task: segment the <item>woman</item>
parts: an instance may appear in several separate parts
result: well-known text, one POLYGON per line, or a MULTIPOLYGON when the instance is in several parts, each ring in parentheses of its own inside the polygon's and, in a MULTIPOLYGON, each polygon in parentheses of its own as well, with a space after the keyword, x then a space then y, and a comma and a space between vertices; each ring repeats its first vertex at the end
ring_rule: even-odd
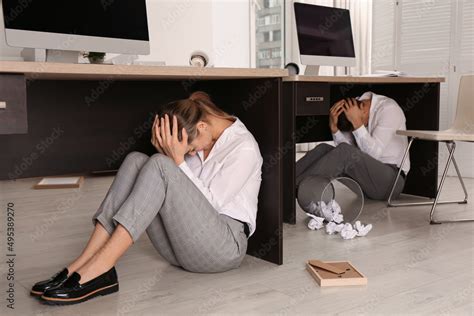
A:
POLYGON ((49 279, 35 284, 30 294, 40 297, 42 302, 49 304, 75 304, 99 295, 105 295, 118 291, 117 275, 114 267, 117 261, 145 230, 156 250, 168 261, 189 271, 208 273, 225 271, 239 267, 247 248, 247 238, 254 233, 257 208, 257 202, 261 179, 262 158, 257 144, 253 136, 236 116, 232 116, 219 109, 204 92, 195 92, 189 98, 169 103, 162 110, 160 117, 155 117, 151 141, 158 152, 150 157, 140 152, 130 152, 122 164, 105 198, 92 218, 95 228, 86 246, 79 257, 49 279))

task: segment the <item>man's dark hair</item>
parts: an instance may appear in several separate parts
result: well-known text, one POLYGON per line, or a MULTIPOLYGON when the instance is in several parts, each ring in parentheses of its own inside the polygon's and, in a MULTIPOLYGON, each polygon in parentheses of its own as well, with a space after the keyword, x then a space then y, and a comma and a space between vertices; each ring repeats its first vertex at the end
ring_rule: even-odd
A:
POLYGON ((353 130, 353 126, 352 124, 347 118, 344 112, 341 112, 337 120, 338 120, 337 125, 338 129, 343 132, 349 132, 353 130))
MULTIPOLYGON (((344 112, 341 112, 338 118, 338 121, 337 126, 340 131, 345 132, 349 132, 353 131, 353 127, 352 123, 348 120, 344 112)), ((360 109, 362 106, 362 102, 357 100, 356 101, 357 105, 360 109)))

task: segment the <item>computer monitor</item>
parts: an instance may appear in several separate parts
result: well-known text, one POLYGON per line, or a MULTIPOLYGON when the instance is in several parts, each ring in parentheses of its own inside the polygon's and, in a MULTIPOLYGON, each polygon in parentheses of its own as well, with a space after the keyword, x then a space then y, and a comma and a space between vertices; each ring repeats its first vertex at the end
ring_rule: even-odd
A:
POLYGON ((42 48, 47 49, 47 61, 68 62, 78 62, 79 51, 131 54, 149 54, 150 50, 146 6, 145 0, 114 0, 86 0, 78 1, 56 0, 2 0, 5 29, 6 41, 9 46, 29 48, 42 48))
POLYGON ((294 3, 296 26, 300 53, 301 63, 307 65, 305 74, 314 75, 319 74, 319 65, 340 66, 354 66, 356 61, 349 10, 322 6, 299 3, 294 3))

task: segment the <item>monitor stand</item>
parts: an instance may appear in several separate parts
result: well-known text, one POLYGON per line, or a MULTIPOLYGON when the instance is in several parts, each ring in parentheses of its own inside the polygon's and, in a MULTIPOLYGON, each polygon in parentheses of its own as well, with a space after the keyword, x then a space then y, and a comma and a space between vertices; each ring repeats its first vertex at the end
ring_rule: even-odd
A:
POLYGON ((76 51, 57 50, 51 49, 46 49, 46 62, 65 63, 72 63, 77 64, 79 61, 80 52, 76 51))
POLYGON ((320 65, 307 65, 304 74, 306 76, 319 76, 320 65))
POLYGON ((43 62, 45 61, 45 49, 25 48, 23 48, 20 54, 23 61, 43 62))

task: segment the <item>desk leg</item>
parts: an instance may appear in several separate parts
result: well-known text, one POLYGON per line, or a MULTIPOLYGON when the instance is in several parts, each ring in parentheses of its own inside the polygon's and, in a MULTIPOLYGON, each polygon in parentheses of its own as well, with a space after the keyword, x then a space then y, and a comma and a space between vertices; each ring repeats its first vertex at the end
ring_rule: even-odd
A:
MULTIPOLYGON (((397 97, 399 103, 404 110, 407 122, 407 130, 439 130, 440 100, 440 83, 426 83, 428 84, 408 85, 404 91, 405 94, 400 93, 397 97)), ((435 198, 438 185, 438 174, 439 142, 415 141, 410 150, 410 157, 411 167, 408 175, 406 184, 403 193, 431 198, 435 198)))
POLYGON ((295 85, 284 84, 282 90, 282 137, 284 145, 284 151, 282 156, 283 166, 283 182, 284 186, 283 193, 283 222, 291 224, 296 224, 296 206, 295 183, 295 164, 296 154, 295 150, 296 142, 295 134, 296 118, 296 104, 293 100, 295 85))
POLYGON ((286 193, 284 178, 284 164, 285 154, 281 151, 285 148, 282 127, 285 122, 282 115, 281 88, 281 79, 253 79, 247 80, 203 81, 193 86, 191 90, 200 90, 207 91, 212 97, 216 104, 230 113, 239 117, 256 139, 263 159, 262 174, 262 181, 259 194, 256 231, 249 240, 247 253, 256 257, 278 264, 283 264, 283 215, 284 197, 286 193))

